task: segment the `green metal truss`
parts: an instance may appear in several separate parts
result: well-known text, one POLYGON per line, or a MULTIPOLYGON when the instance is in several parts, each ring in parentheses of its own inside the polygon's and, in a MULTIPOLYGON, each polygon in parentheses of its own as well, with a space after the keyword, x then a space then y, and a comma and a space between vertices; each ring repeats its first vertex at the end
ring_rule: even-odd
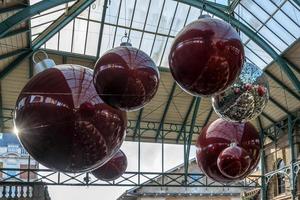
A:
POLYGON ((20 11, 0 23, 0 38, 1 38, 7 34, 11 29, 17 25, 33 16, 38 14, 49 9, 59 5, 67 3, 72 1, 74 0, 46 0, 39 2, 31 6, 26 7, 20 11))
MULTIPOLYGON (((61 16, 56 20, 46 29, 33 41, 32 46, 28 51, 24 52, 20 55, 11 63, 3 69, 0 73, 0 80, 2 80, 8 73, 14 69, 25 59, 29 57, 36 51, 48 40, 58 32, 66 25, 82 12, 96 0, 78 0, 73 6, 69 8, 68 13, 68 15, 63 15, 61 16)), ((37 12, 42 12, 45 8, 49 9, 49 4, 47 4, 51 1, 41 1, 38 7, 32 7, 36 5, 36 4, 32 6, 26 8, 23 10, 27 10, 27 16, 22 17, 27 18, 34 16, 37 12), (31 8, 35 10, 31 11, 30 10, 31 8), (43 4, 41 3, 44 2, 43 4)), ((18 16, 13 15, 12 17, 17 17, 13 19, 12 19, 7 22, 14 21, 15 23, 20 22, 20 17, 18 16)), ((64 2, 64 4, 67 0, 57 2, 57 0, 53 1, 50 5, 55 6, 62 4, 60 3, 58 2, 64 2), (56 2, 56 4, 53 3, 56 2)), ((25 11, 20 11, 22 15, 24 15, 25 11)), ((0 34, 4 32, 1 32, 1 23, 0 25, 0 34)))
POLYGON ((176 89, 176 85, 178 85, 174 82, 172 86, 172 88, 167 101, 163 114, 162 118, 161 119, 159 127, 156 134, 155 139, 157 141, 159 137, 159 136, 163 135, 161 133, 161 131, 163 127, 164 122, 165 124, 165 119, 171 103, 176 89))
POLYGON ((296 4, 300 7, 300 0, 293 0, 296 4))

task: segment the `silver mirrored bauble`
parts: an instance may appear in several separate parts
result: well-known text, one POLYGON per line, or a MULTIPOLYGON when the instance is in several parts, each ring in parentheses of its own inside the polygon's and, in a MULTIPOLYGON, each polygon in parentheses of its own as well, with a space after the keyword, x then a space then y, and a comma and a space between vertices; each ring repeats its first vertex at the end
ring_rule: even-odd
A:
POLYGON ((216 113, 222 118, 228 121, 235 122, 245 122, 253 119, 260 115, 267 103, 269 98, 269 87, 267 77, 261 69, 255 65, 250 63, 245 63, 240 75, 232 86, 231 86, 222 93, 212 96, 212 105, 216 113))

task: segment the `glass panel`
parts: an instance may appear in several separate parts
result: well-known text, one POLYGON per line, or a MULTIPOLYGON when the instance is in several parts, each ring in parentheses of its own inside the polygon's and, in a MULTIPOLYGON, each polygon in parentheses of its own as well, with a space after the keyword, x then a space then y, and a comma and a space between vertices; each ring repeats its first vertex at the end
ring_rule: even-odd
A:
POLYGON ((282 52, 283 50, 287 48, 287 45, 282 42, 280 38, 279 38, 272 32, 266 27, 264 27, 260 30, 260 34, 267 37, 265 38, 268 40, 270 45, 273 46, 274 50, 277 50, 278 53, 282 52))
POLYGON ((298 24, 298 26, 291 20, 281 11, 278 11, 274 16, 275 19, 280 23, 288 30, 289 30, 289 32, 293 33, 296 38, 300 37, 300 28, 298 24))
POLYGON ((153 47, 153 51, 151 52, 150 53, 151 58, 152 58, 156 64, 157 65, 158 65, 162 55, 163 51, 166 41, 166 37, 158 36, 157 36, 153 47))
POLYGON ((142 30, 144 26, 146 18, 148 7, 149 9, 149 3, 151 3, 150 0, 138 0, 137 3, 136 8, 137 6, 134 16, 132 26, 133 28, 140 29, 142 30))
POLYGON ((189 10, 189 6, 185 4, 179 3, 179 5, 176 12, 175 17, 172 28, 171 27, 171 32, 170 34, 174 36, 184 27, 187 16, 189 10))
POLYGON ((100 49, 100 56, 104 54, 107 50, 111 49, 113 45, 112 42, 113 44, 113 35, 115 31, 115 27, 107 25, 104 25, 104 29, 103 33, 101 46, 100 49))
POLYGON ((72 52, 77 53, 84 54, 85 41, 87 28, 87 22, 86 20, 76 19, 75 18, 74 34, 73 43, 72 52))
POLYGON ((276 21, 272 19, 266 23, 266 26, 272 30, 276 31, 276 33, 280 35, 280 37, 285 43, 290 44, 296 39, 290 34, 285 30, 287 29, 285 29, 276 22, 276 21))
POLYGON ((277 9, 275 5, 269 1, 265 1, 265 0, 264 1, 260 0, 254 0, 257 4, 261 6, 268 14, 269 12, 269 15, 273 14, 276 10, 277 9))
POLYGON ((68 24, 60 31, 59 46, 59 50, 69 52, 71 52, 72 39, 72 35, 73 27, 74 20, 72 21, 68 24))
POLYGON ((172 21, 175 14, 176 5, 177 4, 175 1, 171 0, 166 0, 165 7, 164 5, 164 10, 161 12, 163 13, 161 19, 160 23, 159 24, 158 32, 164 34, 168 34, 169 32, 172 21))
MULTIPOLYGON (((106 15, 105 20, 105 21, 110 23, 115 24, 117 23, 117 18, 119 10, 119 5, 120 7, 121 0, 117 0, 119 1, 110 1, 110 4, 108 6, 106 15)), ((96 19, 99 20, 99 19, 100 18, 96 19)))
POLYGON ((250 13, 251 11, 252 16, 258 19, 262 22, 265 22, 269 17, 269 15, 256 4, 255 3, 255 2, 243 0, 244 1, 241 1, 242 6, 243 4, 244 9, 247 9, 250 13))
POLYGON ((100 26, 101 24, 99 23, 90 21, 89 24, 87 39, 86 49, 86 53, 87 55, 96 56, 98 47, 99 40, 100 26))
POLYGON ((154 40, 154 34, 145 33, 141 41, 142 41, 141 43, 141 47, 140 49, 142 50, 149 55, 150 55, 151 48, 154 40))
POLYGON ((282 7, 281 9, 282 9, 285 14, 289 14, 287 15, 295 21, 299 28, 300 22, 300 12, 294 5, 287 1, 282 7))
POLYGON ((263 69, 266 65, 268 63, 266 63, 257 56, 246 46, 245 49, 245 53, 248 61, 249 60, 251 62, 252 62, 260 68, 263 69))
POLYGON ((141 40, 142 32, 138 31, 130 31, 130 41, 133 47, 138 48, 141 40))
POLYGON ((164 1, 165 0, 152 0, 149 12, 149 16, 147 20, 146 26, 146 30, 149 31, 155 32, 157 28, 159 20, 163 5, 164 1))
POLYGON ((104 1, 100 0, 98 0, 94 2, 91 6, 90 14, 90 18, 91 20, 95 20, 100 21, 102 18, 102 14, 104 3, 104 1))
POLYGON ((174 40, 174 38, 169 38, 167 44, 166 50, 163 56, 163 58, 162 62, 161 67, 169 67, 168 58, 170 52, 171 46, 174 40))
POLYGON ((58 34, 55 34, 52 38, 47 41, 46 46, 47 49, 58 50, 58 40, 59 42, 58 38, 58 34))

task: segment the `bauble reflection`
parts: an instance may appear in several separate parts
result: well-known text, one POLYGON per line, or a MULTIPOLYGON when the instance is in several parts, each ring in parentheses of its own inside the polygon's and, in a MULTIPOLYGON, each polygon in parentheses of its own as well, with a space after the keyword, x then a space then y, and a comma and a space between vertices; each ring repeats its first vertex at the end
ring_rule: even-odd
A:
POLYGON ((185 27, 176 37, 172 45, 169 57, 169 64, 172 75, 181 88, 192 95, 199 96, 207 96, 224 91, 229 86, 233 83, 240 73, 243 65, 244 57, 244 50, 243 45, 238 34, 231 25, 223 21, 213 18, 203 17, 198 20, 193 22, 185 27))
POLYGON ((140 50, 131 46, 128 42, 124 45, 112 49, 105 53, 97 62, 95 66, 94 77, 94 83, 97 91, 100 96, 107 104, 124 111, 133 111, 143 107, 153 98, 157 91, 159 84, 159 72, 154 62, 147 54, 140 50))
POLYGON ((25 86, 21 92, 16 103, 15 124, 19 132, 18 136, 21 142, 24 147, 32 157, 43 165, 54 170, 65 172, 82 172, 94 169, 103 164, 113 156, 119 149, 124 139, 127 123, 126 113, 113 108, 103 102, 97 93, 93 85, 93 70, 77 65, 61 65, 44 71, 39 73, 30 80, 25 86))
POLYGON ((214 109, 218 116, 226 120, 234 122, 242 122, 249 121, 255 118, 261 114, 267 103, 269 98, 269 87, 267 78, 263 71, 253 64, 249 63, 245 63, 244 67, 239 77, 234 84, 221 94, 215 95, 212 98, 212 104, 214 109))
POLYGON ((117 179, 122 176, 122 174, 126 171, 127 165, 127 158, 123 151, 119 150, 113 157, 112 159, 111 159, 106 163, 102 166, 92 171, 92 174, 97 178, 104 181, 112 181, 117 179))
POLYGON ((200 168, 207 176, 216 181, 221 182, 230 182, 243 179, 253 171, 257 165, 260 157, 260 144, 259 135, 255 127, 250 122, 242 123, 235 123, 226 121, 222 119, 218 119, 209 125, 203 128, 197 140, 196 149, 196 155, 197 163, 200 168))

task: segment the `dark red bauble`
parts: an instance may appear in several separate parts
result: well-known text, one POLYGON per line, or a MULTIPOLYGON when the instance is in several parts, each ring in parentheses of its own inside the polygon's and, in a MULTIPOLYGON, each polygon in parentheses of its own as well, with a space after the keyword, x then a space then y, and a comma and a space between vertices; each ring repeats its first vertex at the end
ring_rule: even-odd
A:
POLYGON ((229 178, 234 178, 232 179, 238 178, 245 174, 249 168, 251 163, 251 161, 250 157, 244 149, 240 147, 236 146, 230 146, 223 150, 219 155, 217 161, 217 165, 221 173, 225 176, 229 178))
POLYGON ((144 52, 128 45, 124 45, 110 50, 103 55, 97 62, 95 66, 94 77, 94 83, 97 91, 102 99, 108 104, 121 110, 128 111, 133 111, 141 108, 147 104, 152 99, 156 93, 159 85, 159 71, 152 59, 144 52))
POLYGON ((113 157, 112 159, 111 159, 106 163, 102 166, 92 171, 92 174, 97 178, 104 181, 112 181, 117 179, 122 176, 122 174, 126 171, 127 165, 127 158, 123 151, 119 150, 113 157))
POLYGON ((198 138, 197 143, 196 157, 198 165, 203 172, 209 177, 218 182, 230 182, 243 179, 253 171, 259 162, 260 154, 260 144, 259 135, 255 127, 250 122, 240 123, 229 122, 222 119, 218 119, 209 125, 203 128, 198 138))
POLYGON ((230 24, 220 20, 212 18, 202 18, 186 26, 176 37, 171 48, 169 56, 169 64, 172 75, 178 84, 187 92, 196 96, 207 96, 224 91, 227 87, 231 85, 239 75, 243 67, 244 55, 244 50, 243 45, 238 34, 230 24))
POLYGON ((96 92, 93 83, 93 70, 77 65, 61 65, 41 72, 32 78, 26 85, 21 92, 16 103, 15 124, 19 132, 18 136, 24 147, 32 157, 45 166, 52 169, 64 172, 82 172, 94 169, 101 165, 111 158, 119 149, 124 139, 127 123, 126 113, 111 107, 103 102, 96 92))

